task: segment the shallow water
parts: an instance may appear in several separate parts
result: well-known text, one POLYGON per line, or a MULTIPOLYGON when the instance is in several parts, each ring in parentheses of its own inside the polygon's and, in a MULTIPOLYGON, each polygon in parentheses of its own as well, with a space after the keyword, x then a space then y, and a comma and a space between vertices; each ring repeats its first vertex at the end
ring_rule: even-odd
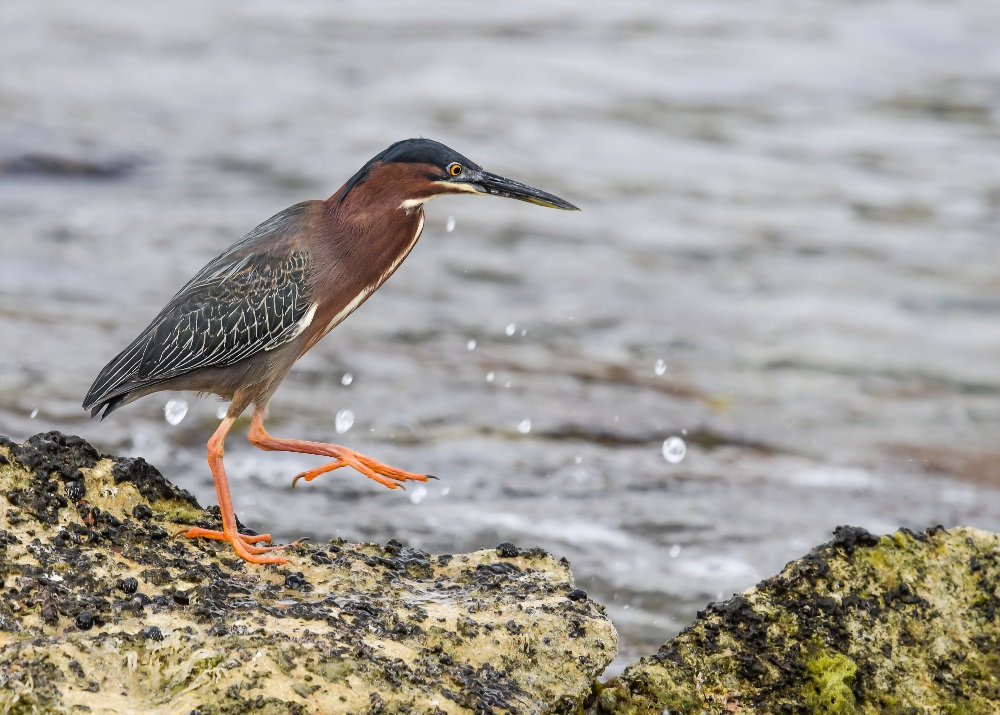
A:
POLYGON ((879 531, 961 523, 1000 530, 1000 247, 1000 44, 1000 4, 981 2, 629 2, 580 10, 577 3, 513 3, 472 9, 444 3, 278 5, 260 0, 237 4, 184 1, 161 6, 58 2, 7 3, 0 10, 0 432, 19 439, 50 428, 80 434, 108 451, 143 455, 208 505, 216 499, 203 454, 219 405, 182 394, 153 395, 98 424, 78 407, 92 379, 193 272, 254 225, 292 202, 329 195, 366 160, 396 138, 422 135, 442 140, 489 169, 553 191, 585 209, 574 215, 513 202, 455 197, 430 203, 424 238, 394 278, 298 365, 272 402, 270 428, 275 435, 339 441, 396 465, 439 475, 440 481, 393 494, 353 473, 334 473, 292 491, 290 478, 319 459, 257 452, 236 434, 226 449, 239 517, 282 538, 398 539, 437 552, 457 552, 511 541, 569 557, 581 586, 608 605, 624 650, 613 671, 683 627, 706 602, 746 589, 848 522, 879 531), (678 464, 664 459, 663 441, 684 438, 687 452, 678 464), (338 435, 336 415, 350 409, 354 424, 338 435))

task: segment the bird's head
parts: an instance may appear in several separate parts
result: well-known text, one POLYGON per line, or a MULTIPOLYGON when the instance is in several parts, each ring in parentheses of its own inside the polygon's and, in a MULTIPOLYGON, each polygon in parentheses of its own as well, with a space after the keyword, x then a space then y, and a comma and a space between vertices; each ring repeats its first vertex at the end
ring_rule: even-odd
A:
POLYGON ((556 196, 519 182, 485 171, 477 164, 445 145, 429 139, 408 139, 395 143, 374 157, 348 181, 337 195, 342 203, 352 191, 361 185, 367 185, 372 189, 391 190, 403 198, 397 207, 407 211, 417 208, 430 199, 447 194, 467 193, 510 198, 564 210, 580 210, 575 206, 556 196))

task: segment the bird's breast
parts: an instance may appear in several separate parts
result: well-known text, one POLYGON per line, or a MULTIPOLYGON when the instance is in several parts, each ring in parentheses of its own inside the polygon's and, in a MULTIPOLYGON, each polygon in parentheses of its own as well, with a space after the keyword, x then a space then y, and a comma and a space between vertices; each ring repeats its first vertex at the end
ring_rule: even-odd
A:
POLYGON ((346 318, 386 281, 410 253, 422 233, 425 220, 423 210, 417 212, 415 227, 411 221, 405 236, 380 236, 373 240, 370 250, 356 252, 346 259, 337 262, 338 269, 321 278, 318 283, 315 317, 316 327, 302 352, 306 351, 346 318))

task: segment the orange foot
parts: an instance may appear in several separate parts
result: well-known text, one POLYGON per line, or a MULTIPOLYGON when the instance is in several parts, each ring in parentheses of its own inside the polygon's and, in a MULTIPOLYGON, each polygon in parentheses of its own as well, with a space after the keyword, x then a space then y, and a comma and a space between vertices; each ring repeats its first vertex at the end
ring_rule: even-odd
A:
MULTIPOLYGON (((187 538, 205 538, 229 542, 240 557, 249 562, 260 564, 284 564, 288 561, 281 556, 268 557, 260 555, 269 551, 285 549, 285 545, 271 546, 259 546, 253 545, 259 542, 265 542, 270 544, 271 536, 267 534, 252 536, 239 534, 231 535, 221 531, 193 527, 186 530, 180 530, 173 535, 174 538, 182 535, 187 538)), ((298 541, 288 544, 288 546, 299 545, 298 541)))
POLYGON ((335 461, 301 473, 294 478, 292 483, 293 489, 300 479, 310 481, 323 474, 345 466, 350 466, 362 474, 391 489, 402 488, 405 481, 416 481, 425 482, 429 479, 437 479, 432 475, 419 474, 406 471, 387 465, 359 452, 338 445, 315 443, 309 443, 309 453, 335 457, 335 461))

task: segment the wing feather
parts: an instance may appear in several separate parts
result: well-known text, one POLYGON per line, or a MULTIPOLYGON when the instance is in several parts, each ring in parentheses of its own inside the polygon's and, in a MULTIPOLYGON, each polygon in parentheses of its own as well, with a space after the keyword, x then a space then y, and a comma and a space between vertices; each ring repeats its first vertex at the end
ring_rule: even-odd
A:
POLYGON ((105 367, 95 381, 84 402, 84 407, 99 411, 104 405, 129 392, 205 368, 231 365, 259 353, 275 349, 293 340, 301 330, 310 308, 309 283, 309 254, 301 250, 290 253, 280 249, 288 243, 273 241, 296 217, 300 204, 277 215, 254 230, 200 271, 170 302, 133 342, 105 367))

